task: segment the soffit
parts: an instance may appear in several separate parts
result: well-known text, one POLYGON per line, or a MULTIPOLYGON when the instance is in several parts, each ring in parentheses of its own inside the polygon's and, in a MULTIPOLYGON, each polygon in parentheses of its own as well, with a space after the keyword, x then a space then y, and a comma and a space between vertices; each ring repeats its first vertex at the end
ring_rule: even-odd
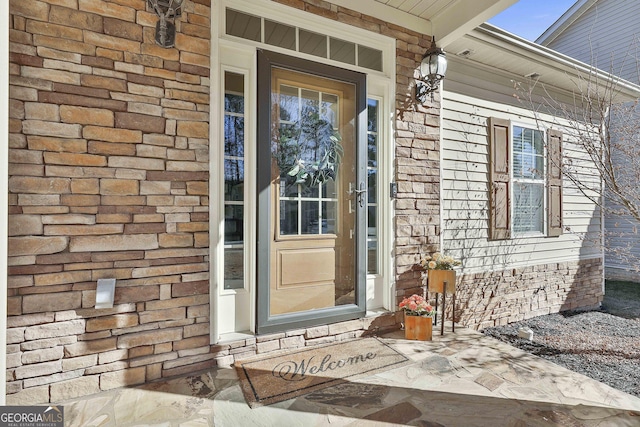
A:
MULTIPOLYGON (((599 79, 599 83, 615 80, 623 98, 630 100, 640 98, 640 86, 630 83, 548 48, 524 39, 485 22, 518 1, 516 0, 328 0, 332 3, 426 35, 433 35, 438 46, 444 48, 448 55, 462 55, 464 60, 523 81, 533 74, 540 75, 533 77, 545 85, 569 92, 574 92, 581 79, 586 80, 599 79), (470 55, 463 54, 470 51, 470 55)), ((579 0, 574 6, 581 9, 597 0, 579 0)))
POLYGON ((409 29, 426 35, 435 36, 438 46, 446 48, 448 44, 515 3, 518 0, 328 0, 332 3, 409 29))
POLYGON ((637 99, 640 95, 640 86, 625 81, 570 57, 512 34, 497 27, 485 23, 447 46, 447 55, 473 63, 498 72, 507 73, 520 82, 526 82, 528 78, 532 78, 548 86, 571 92, 575 91, 578 85, 582 84, 589 79, 603 83, 611 80, 616 81, 622 96, 631 99, 637 99))

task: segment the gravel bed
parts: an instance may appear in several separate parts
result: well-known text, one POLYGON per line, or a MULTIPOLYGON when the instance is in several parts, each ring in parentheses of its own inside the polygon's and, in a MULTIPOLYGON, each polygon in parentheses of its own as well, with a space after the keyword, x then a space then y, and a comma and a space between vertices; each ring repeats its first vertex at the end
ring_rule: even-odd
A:
MULTIPOLYGON (((637 310, 640 305, 640 300, 633 301, 631 305, 633 310, 621 310, 619 305, 612 304, 605 298, 602 310, 596 311, 566 312, 538 317, 498 327, 486 328, 481 332, 548 360, 573 371, 583 374, 624 392, 640 397, 640 319, 637 315, 637 310), (518 338, 518 330, 523 327, 529 327, 533 332, 533 340, 518 338)), ((621 300, 625 306, 629 306, 629 299, 621 300)))

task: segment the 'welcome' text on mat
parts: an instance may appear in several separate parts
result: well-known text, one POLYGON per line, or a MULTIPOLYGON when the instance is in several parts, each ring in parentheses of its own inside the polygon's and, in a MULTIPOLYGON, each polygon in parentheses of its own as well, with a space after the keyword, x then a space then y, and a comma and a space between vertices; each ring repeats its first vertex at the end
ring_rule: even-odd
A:
POLYGON ((348 341, 337 344, 307 348, 300 350, 238 361, 235 365, 241 380, 241 385, 246 399, 251 407, 278 402, 353 379, 358 376, 370 375, 385 369, 393 369, 406 363, 410 360, 376 338, 366 338, 348 341))

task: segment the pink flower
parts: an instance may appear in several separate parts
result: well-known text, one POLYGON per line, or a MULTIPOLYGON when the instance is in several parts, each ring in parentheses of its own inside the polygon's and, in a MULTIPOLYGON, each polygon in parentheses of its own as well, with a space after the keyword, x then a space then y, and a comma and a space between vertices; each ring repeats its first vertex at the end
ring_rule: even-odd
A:
POLYGON ((423 315, 432 316, 435 314, 435 310, 433 308, 425 298, 420 295, 415 294, 405 298, 399 303, 399 308, 405 311, 409 315, 416 315, 421 316, 423 315))

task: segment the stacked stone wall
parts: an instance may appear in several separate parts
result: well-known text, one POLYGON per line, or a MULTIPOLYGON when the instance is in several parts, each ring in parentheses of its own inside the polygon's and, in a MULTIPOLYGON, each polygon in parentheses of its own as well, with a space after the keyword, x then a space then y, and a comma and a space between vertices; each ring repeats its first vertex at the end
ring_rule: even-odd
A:
POLYGON ((9 266, 8 289, 7 401, 14 404, 55 401, 126 385, 137 384, 214 363, 209 344, 209 205, 208 194, 211 16, 209 0, 189 0, 177 25, 176 48, 160 48, 154 40, 157 17, 144 0, 11 0, 10 5, 9 266), (114 309, 94 309, 96 281, 102 278, 117 278, 114 309))
POLYGON ((566 311, 599 307, 603 297, 603 267, 601 257, 573 262, 553 263, 499 271, 464 275, 457 280, 457 300, 456 321, 462 325, 476 329, 503 325, 538 316, 566 311))

